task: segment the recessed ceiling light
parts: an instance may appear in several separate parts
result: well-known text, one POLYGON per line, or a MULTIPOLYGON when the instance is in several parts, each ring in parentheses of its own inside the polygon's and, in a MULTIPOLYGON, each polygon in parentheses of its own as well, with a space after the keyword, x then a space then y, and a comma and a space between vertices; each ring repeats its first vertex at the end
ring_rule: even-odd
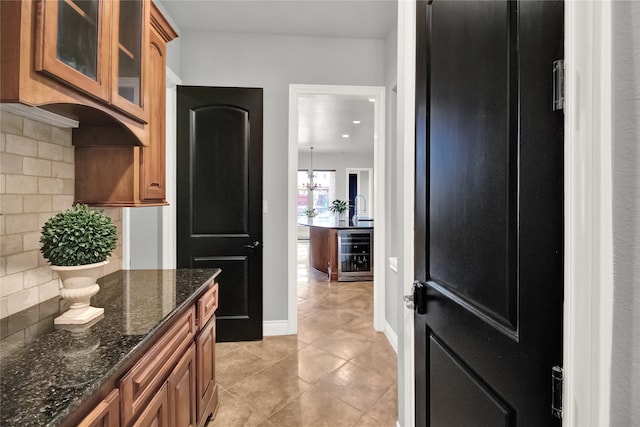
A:
POLYGON ((355 124, 359 124, 362 122, 359 120, 355 120, 351 123, 355 124))
POLYGON ((369 98, 370 103, 371 102, 375 102, 375 99, 373 98, 369 98))
POLYGON ((343 134, 342 137, 344 138, 348 138, 351 136, 348 134, 343 134))

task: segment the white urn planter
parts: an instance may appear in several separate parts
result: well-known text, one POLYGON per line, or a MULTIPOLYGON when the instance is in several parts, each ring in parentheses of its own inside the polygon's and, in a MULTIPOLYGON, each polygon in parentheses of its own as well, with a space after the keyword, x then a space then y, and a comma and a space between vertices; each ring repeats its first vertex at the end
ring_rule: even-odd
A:
POLYGON ((76 266, 58 266, 52 265, 51 269, 56 272, 62 281, 63 287, 60 291, 60 295, 67 300, 70 304, 69 310, 54 319, 54 324, 85 324, 104 314, 104 308, 98 308, 90 305, 90 298, 98 293, 100 288, 96 280, 103 275, 103 267, 109 262, 108 260, 91 264, 76 266))

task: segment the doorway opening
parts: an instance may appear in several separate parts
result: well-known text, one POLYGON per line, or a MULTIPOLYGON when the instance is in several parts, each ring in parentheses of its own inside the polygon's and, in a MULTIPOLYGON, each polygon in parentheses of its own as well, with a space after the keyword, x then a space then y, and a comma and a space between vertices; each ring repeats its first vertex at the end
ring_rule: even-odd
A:
MULTIPOLYGON (((372 189, 372 198, 379 201, 385 200, 385 138, 385 88, 380 86, 342 86, 320 85, 301 85, 291 84, 289 92, 288 184, 288 234, 288 269, 287 273, 288 289, 288 333, 293 334, 297 333, 297 277, 296 273, 297 253, 297 199, 298 155, 300 138, 298 129, 300 100, 305 97, 322 96, 333 96, 345 99, 360 100, 365 99, 374 104, 373 173, 369 175, 372 189)), ((373 210, 367 215, 375 219, 374 246, 374 274, 373 297, 374 301, 373 318, 374 329, 383 332, 385 307, 385 276, 384 272, 385 260, 385 215, 383 203, 375 203, 373 210)))
POLYGON ((347 190, 349 205, 349 219, 357 215, 359 219, 363 219, 367 220, 373 218, 374 195, 373 192, 373 168, 347 168, 346 173, 348 178, 347 183, 347 190))

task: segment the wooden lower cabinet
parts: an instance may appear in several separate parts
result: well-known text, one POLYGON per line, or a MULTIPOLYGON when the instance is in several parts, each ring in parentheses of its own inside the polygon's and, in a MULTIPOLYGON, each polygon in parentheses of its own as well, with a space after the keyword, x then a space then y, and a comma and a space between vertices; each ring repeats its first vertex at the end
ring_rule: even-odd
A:
POLYGON ((338 249, 337 228, 328 228, 316 226, 310 226, 310 236, 309 241, 310 245, 309 254, 309 261, 311 266, 317 270, 328 274, 330 281, 338 281, 338 249))
POLYGON ((215 351, 216 327, 214 311, 218 304, 218 285, 214 283, 210 288, 206 290, 186 312, 176 318, 167 330, 156 342, 121 379, 120 388, 121 426, 146 426, 203 427, 209 418, 215 414, 218 404, 218 391, 215 379, 215 351))
POLYGON ((161 384, 167 380, 174 368, 188 351, 196 335, 196 312, 195 307, 190 307, 185 313, 175 320, 172 325, 146 354, 142 356, 139 360, 120 381, 120 387, 122 403, 122 414, 123 424, 126 425, 141 412, 149 400, 156 392, 161 384))
POLYGON ((170 427, 168 412, 168 401, 167 384, 164 384, 146 407, 139 418, 133 425, 135 427, 170 427))
POLYGON ((167 381, 169 423, 171 426, 192 427, 196 427, 196 358, 195 345, 193 343, 176 366, 167 381))
POLYGON ((216 337, 215 333, 216 327, 214 315, 199 334, 196 341, 197 349, 197 359, 198 373, 197 382, 198 422, 198 426, 204 425, 209 417, 216 413, 218 404, 218 391, 215 376, 215 341, 216 337))
POLYGON ((215 357, 216 323, 215 310, 218 305, 218 284, 213 283, 201 293, 192 305, 168 321, 165 331, 158 336, 146 351, 132 359, 123 373, 105 383, 106 390, 98 393, 110 393, 94 407, 84 410, 79 410, 64 424, 85 427, 147 427, 202 427, 216 414, 218 407, 218 389, 215 376, 215 357), (111 383, 115 389, 109 390, 111 383))
POLYGON ((119 390, 115 389, 101 402, 79 423, 79 427, 119 427, 120 415, 119 407, 120 403, 119 394, 119 390))

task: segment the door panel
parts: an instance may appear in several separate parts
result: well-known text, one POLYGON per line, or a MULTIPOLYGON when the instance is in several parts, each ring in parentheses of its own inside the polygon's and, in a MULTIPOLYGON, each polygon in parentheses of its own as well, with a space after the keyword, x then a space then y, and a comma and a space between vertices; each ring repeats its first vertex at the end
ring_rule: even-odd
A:
POLYGON ((448 289, 463 301, 495 321, 515 329, 517 288, 515 259, 517 217, 517 199, 512 187, 517 170, 517 135, 511 131, 517 128, 518 91, 515 80, 509 70, 517 70, 517 49, 513 46, 516 30, 510 23, 515 20, 516 3, 500 2, 472 2, 462 7, 454 2, 436 1, 431 5, 433 25, 431 35, 432 56, 439 60, 431 62, 431 143, 430 192, 430 252, 429 265, 431 280, 448 289), (450 55, 449 51, 470 53, 465 55, 450 55))
POLYGON ((430 389, 446 390, 446 393, 433 393, 431 399, 432 420, 438 420, 438 425, 459 426, 470 426, 478 424, 478 420, 482 420, 485 426, 511 426, 514 419, 514 410, 481 378, 477 377, 471 368, 467 366, 436 338, 432 335, 429 340, 430 352, 430 370, 432 374, 430 378, 430 389), (464 410, 460 410, 461 401, 457 399, 451 399, 451 396, 463 396, 471 398, 464 401, 464 410))
POLYGON ((222 272, 219 278, 220 304, 217 311, 217 341, 257 340, 262 337, 262 89, 178 86, 178 151, 178 266, 189 268, 221 267, 222 272))
POLYGON ((456 1, 436 0, 418 3, 417 40, 415 277, 427 286, 426 314, 415 314, 416 348, 416 426, 559 425, 551 415, 550 375, 552 366, 562 363, 562 275, 563 195, 562 186, 563 112, 552 112, 552 61, 562 58, 563 5, 554 1, 456 1))
POLYGON ((191 148, 194 153, 193 162, 194 193, 199 196, 193 199, 193 235, 210 235, 249 234, 249 157, 250 147, 249 132, 249 112, 240 108, 221 105, 193 108, 191 119, 195 128, 191 148), (212 174, 225 179, 213 179, 212 174), (197 143, 205 139, 207 143, 197 143))

